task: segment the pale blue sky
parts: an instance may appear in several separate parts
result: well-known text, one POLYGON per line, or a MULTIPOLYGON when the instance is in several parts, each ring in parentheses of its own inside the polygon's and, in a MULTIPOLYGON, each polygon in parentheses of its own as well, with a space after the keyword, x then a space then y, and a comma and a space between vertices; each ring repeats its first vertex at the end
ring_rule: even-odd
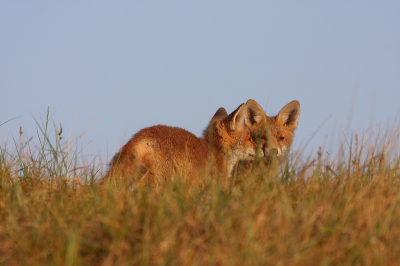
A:
POLYGON ((328 151, 339 138, 348 132, 361 133, 372 126, 385 125, 390 122, 399 125, 400 99, 400 1, 259 1, 255 2, 215 1, 126 1, 122 2, 88 1, 0 1, 0 124, 14 117, 23 116, 0 126, 0 140, 10 146, 13 137, 18 139, 19 126, 23 126, 25 133, 37 142, 35 119, 44 118, 48 106, 56 124, 62 123, 66 139, 68 132, 73 139, 88 130, 81 139, 85 156, 99 155, 105 164, 138 129, 157 124, 163 124, 182 127, 199 136, 216 110, 223 105, 230 113, 240 104, 252 98, 259 102, 268 115, 274 115, 287 103, 295 99, 301 102, 301 115, 293 148, 301 148, 324 121, 330 118, 308 145, 307 152, 315 151, 320 146, 325 146, 328 151), (353 113, 350 126, 347 130, 349 113, 353 113))

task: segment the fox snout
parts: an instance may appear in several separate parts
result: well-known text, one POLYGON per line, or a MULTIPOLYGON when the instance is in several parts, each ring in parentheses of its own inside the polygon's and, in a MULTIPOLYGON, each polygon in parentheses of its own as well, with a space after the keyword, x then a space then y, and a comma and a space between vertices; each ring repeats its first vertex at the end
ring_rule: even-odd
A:
POLYGON ((256 158, 260 158, 264 157, 265 152, 263 150, 261 146, 257 145, 257 148, 256 149, 252 148, 248 149, 247 153, 248 157, 253 158, 251 159, 258 157, 256 158))
POLYGON ((281 147, 277 141, 270 141, 270 143, 266 140, 263 139, 260 144, 260 148, 263 152, 265 157, 273 157, 273 156, 277 157, 281 157, 285 152, 285 147, 281 147))
POLYGON ((247 142, 247 147, 238 152, 238 153, 240 160, 254 160, 255 158, 259 158, 264 157, 264 153, 261 146, 256 144, 252 139, 249 139, 247 142))
POLYGON ((258 143, 256 139, 251 133, 249 130, 248 134, 249 133, 247 137, 249 141, 250 146, 246 149, 246 154, 247 156, 250 160, 254 160, 256 158, 260 158, 264 157, 264 152, 261 143, 258 143))
POLYGON ((281 149, 275 148, 270 148, 272 149, 265 148, 264 150, 265 156, 274 156, 278 157, 282 155, 281 149))
POLYGON ((270 135, 272 134, 264 134, 268 137, 263 137, 259 140, 259 144, 260 150, 264 153, 264 157, 270 157, 274 156, 276 157, 280 157, 284 156, 287 152, 288 151, 287 147, 285 143, 281 143, 275 138, 270 135))

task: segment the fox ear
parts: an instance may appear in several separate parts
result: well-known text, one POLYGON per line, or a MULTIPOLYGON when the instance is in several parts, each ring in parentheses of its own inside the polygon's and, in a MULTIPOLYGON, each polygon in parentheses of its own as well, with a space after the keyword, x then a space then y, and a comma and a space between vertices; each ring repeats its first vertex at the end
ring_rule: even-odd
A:
POLYGON ((255 101, 255 100, 251 99, 246 102, 246 104, 247 110, 245 122, 246 124, 250 129, 255 127, 259 127, 259 125, 265 124, 267 121, 266 116, 263 110, 259 104, 255 101))
POLYGON ((212 121, 218 120, 222 120, 223 119, 227 116, 228 116, 228 114, 225 108, 221 107, 216 111, 216 112, 212 118, 212 121))
POLYGON ((294 100, 283 107, 280 111, 276 117, 276 120, 279 125, 285 126, 292 130, 293 131, 297 128, 298 124, 298 120, 300 115, 300 105, 298 101, 294 100))
POLYGON ((224 123, 228 126, 230 130, 234 130, 238 129, 240 130, 245 124, 247 109, 246 105, 245 104, 241 104, 237 109, 230 114, 224 119, 224 123))

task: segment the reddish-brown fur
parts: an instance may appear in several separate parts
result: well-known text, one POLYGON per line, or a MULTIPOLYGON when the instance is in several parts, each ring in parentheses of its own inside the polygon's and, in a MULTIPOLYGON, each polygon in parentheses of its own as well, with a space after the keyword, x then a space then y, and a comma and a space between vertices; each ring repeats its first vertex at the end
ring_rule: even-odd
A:
POLYGON ((273 153, 279 158, 284 158, 288 153, 294 137, 294 132, 297 127, 300 114, 300 105, 298 101, 294 100, 284 106, 276 116, 268 117, 257 102, 251 99, 246 102, 251 114, 248 126, 255 137, 257 137, 261 143, 262 149, 267 160, 273 153))
POLYGON ((214 116, 200 138, 182 128, 159 125, 145 128, 136 133, 120 151, 115 155, 110 164, 109 176, 118 174, 125 178, 134 179, 139 178, 142 180, 148 177, 150 181, 155 182, 162 180, 166 180, 176 175, 184 176, 211 171, 224 175, 230 175, 234 166, 238 160, 243 159, 250 160, 256 156, 257 144, 253 140, 250 131, 245 124, 249 116, 248 109, 246 104, 242 104, 235 111, 228 115, 224 108, 220 108, 214 116))

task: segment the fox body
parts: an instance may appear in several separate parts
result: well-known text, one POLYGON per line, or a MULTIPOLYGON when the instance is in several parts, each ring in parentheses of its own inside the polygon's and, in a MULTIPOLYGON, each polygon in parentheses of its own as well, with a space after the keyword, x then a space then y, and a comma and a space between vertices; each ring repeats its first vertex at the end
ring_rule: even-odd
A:
POLYGON ((204 172, 210 169, 216 170, 220 174, 230 175, 236 163, 240 160, 253 160, 257 155, 263 156, 262 151, 258 151, 257 146, 246 123, 251 119, 247 104, 241 104, 235 111, 228 115, 224 108, 220 108, 213 117, 200 138, 182 128, 160 125, 145 128, 136 133, 120 150, 113 158, 110 164, 108 175, 120 174, 125 178, 142 178, 147 177, 152 181, 166 180, 177 174, 181 176, 204 172), (207 168, 210 164, 217 167, 207 168))
POLYGON ((250 115, 248 116, 251 120, 247 123, 253 135, 253 138, 257 139, 267 160, 274 156, 280 159, 285 158, 288 153, 294 137, 294 132, 298 125, 298 121, 300 114, 300 105, 298 101, 294 100, 284 106, 276 116, 268 117, 257 102, 251 99, 245 104, 250 107, 249 108, 250 115))

